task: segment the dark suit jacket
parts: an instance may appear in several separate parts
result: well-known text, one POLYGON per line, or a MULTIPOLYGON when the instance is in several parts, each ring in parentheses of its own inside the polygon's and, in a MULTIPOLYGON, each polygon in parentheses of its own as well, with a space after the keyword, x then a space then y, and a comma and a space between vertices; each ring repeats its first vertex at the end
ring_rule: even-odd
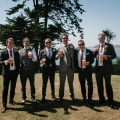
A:
MULTIPOLYGON (((2 66, 3 67, 2 74, 4 77, 6 74, 6 77, 10 69, 10 64, 6 65, 5 64, 5 60, 8 60, 9 58, 9 54, 7 49, 1 52, 1 58, 0 63, 2 66)), ((19 52, 13 49, 14 53, 14 58, 16 69, 16 70, 19 74, 20 63, 19 54, 19 52)))
MULTIPOLYGON (((91 65, 91 63, 92 65, 94 61, 93 52, 92 51, 86 48, 86 62, 89 62, 89 65, 86 66, 86 71, 91 71, 92 73, 91 65)), ((78 47, 75 51, 75 67, 77 70, 78 66, 78 55, 79 49, 78 47)))
MULTIPOLYGON (((104 71, 107 75, 107 73, 111 73, 112 69, 112 59, 116 58, 116 55, 113 45, 108 43, 104 43, 106 44, 103 46, 105 50, 104 52, 104 56, 105 54, 107 56, 107 60, 103 60, 103 65, 104 71)), ((95 59, 96 57, 95 70, 97 73, 98 68, 99 53, 99 51, 98 51, 94 53, 93 52, 95 59)), ((94 46, 98 48, 98 50, 99 50, 100 47, 98 43, 98 45, 94 46)))
POLYGON ((42 60, 42 58, 46 58, 45 66, 44 64, 43 66, 43 71, 49 67, 50 67, 51 64, 52 66, 51 67, 53 72, 56 70, 55 57, 56 59, 56 49, 55 48, 51 48, 52 52, 52 55, 50 59, 47 57, 47 52, 45 47, 44 49, 40 51, 39 59, 42 60))

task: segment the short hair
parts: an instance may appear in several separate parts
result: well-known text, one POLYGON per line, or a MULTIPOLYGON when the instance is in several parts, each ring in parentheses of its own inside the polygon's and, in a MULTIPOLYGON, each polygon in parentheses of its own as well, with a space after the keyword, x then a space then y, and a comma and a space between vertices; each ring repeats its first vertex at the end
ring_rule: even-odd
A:
POLYGON ((6 45, 8 42, 8 40, 10 40, 14 41, 14 39, 12 38, 8 38, 6 41, 6 45))
POLYGON ((26 40, 24 39, 28 39, 30 41, 28 37, 24 37, 26 38, 23 38, 23 42, 26 40))
POLYGON ((65 32, 64 34, 63 32, 62 37, 65 36, 68 38, 68 36, 65 32))
POLYGON ((44 42, 47 40, 53 41, 49 38, 45 38, 47 39, 44 39, 44 42))
POLYGON ((98 34, 98 36, 101 35, 105 37, 107 36, 103 33, 99 33, 101 34, 98 34))
POLYGON ((85 44, 84 40, 78 40, 78 43, 81 42, 85 44))

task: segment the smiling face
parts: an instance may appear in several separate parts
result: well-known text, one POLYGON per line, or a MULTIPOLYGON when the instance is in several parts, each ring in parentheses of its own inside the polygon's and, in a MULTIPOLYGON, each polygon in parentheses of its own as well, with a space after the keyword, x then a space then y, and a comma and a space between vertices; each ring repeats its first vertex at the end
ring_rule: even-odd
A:
POLYGON ((45 39, 45 45, 49 50, 51 48, 52 42, 50 38, 46 38, 48 39, 45 39))
POLYGON ((98 39, 100 44, 104 44, 105 40, 105 34, 102 33, 98 35, 98 39))
POLYGON ((9 49, 12 49, 14 45, 14 41, 13 38, 10 38, 6 40, 6 44, 9 49))
POLYGON ((65 34, 63 34, 62 37, 62 43, 66 45, 68 44, 68 36, 65 34))
POLYGON ((79 48, 82 50, 84 49, 85 45, 84 41, 83 40, 79 40, 78 43, 79 48))
POLYGON ((27 37, 23 39, 23 44, 25 48, 28 48, 30 45, 29 37, 28 39, 27 37))

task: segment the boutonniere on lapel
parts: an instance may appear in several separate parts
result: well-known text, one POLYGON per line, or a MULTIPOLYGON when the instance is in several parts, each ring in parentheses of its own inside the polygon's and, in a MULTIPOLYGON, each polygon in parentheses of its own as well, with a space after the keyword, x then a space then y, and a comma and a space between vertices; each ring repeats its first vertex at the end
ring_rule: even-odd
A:
POLYGON ((89 55, 89 52, 86 52, 86 56, 89 55))
POLYGON ((72 44, 70 44, 70 48, 74 48, 72 44))
POLYGON ((54 52, 57 50, 53 49, 51 50, 54 52))
POLYGON ((108 45, 105 45, 104 50, 105 48, 105 52, 108 48, 108 45))

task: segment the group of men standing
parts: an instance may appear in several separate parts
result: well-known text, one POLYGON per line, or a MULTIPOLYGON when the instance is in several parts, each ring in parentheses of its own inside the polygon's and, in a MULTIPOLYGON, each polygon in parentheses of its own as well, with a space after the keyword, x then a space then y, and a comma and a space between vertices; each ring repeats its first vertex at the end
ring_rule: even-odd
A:
MULTIPOLYGON (((57 101, 60 103, 63 101, 64 94, 64 90, 66 77, 67 77, 70 92, 70 96, 73 102, 75 101, 74 94, 73 82, 74 80, 74 69, 76 68, 78 71, 78 76, 81 87, 81 91, 83 99, 83 102, 86 103, 88 98, 88 104, 92 104, 93 85, 92 76, 92 70, 91 65, 94 61, 94 58, 96 58, 95 71, 96 78, 98 90, 99 99, 98 103, 99 105, 105 102, 103 83, 103 77, 105 80, 106 90, 109 104, 112 109, 114 106, 113 94, 113 90, 111 84, 112 59, 116 58, 116 54, 113 45, 105 42, 105 34, 102 33, 98 35, 99 44, 95 47, 93 51, 90 50, 85 47, 85 43, 83 39, 78 41, 78 46, 75 50, 73 44, 68 44, 68 36, 65 32, 61 37, 62 43, 60 46, 56 48, 52 48, 52 42, 50 38, 46 38, 44 42, 45 46, 45 48, 44 49, 40 51, 39 58, 40 64, 42 64, 43 65, 42 70, 42 80, 43 78, 42 87, 42 103, 44 103, 45 102, 46 90, 48 79, 50 79, 51 91, 52 100, 57 101), (55 60, 57 60, 58 58, 60 62, 59 65, 59 76, 60 80, 59 93, 59 97, 60 98, 56 99, 55 92, 55 73, 56 67, 55 60), (87 79, 88 91, 88 97, 86 94, 86 81, 87 79)), ((0 64, 4 65, 3 66, 3 92, 2 97, 3 107, 1 111, 5 112, 7 108, 7 99, 9 83, 11 80, 11 85, 9 103, 14 104, 16 103, 13 100, 15 92, 15 88, 18 74, 20 68, 20 74, 22 89, 21 87, 22 95, 22 103, 25 103, 27 97, 26 94, 26 82, 27 78, 29 79, 31 90, 31 98, 33 102, 36 102, 35 95, 34 74, 35 76, 34 63, 36 60, 37 62, 37 57, 35 52, 34 49, 30 49, 30 43, 29 38, 25 37, 23 41, 24 48, 22 49, 18 52, 13 49, 14 41, 11 37, 6 41, 7 47, 7 49, 2 52, 1 55, 1 59, 0 64), (12 56, 10 52, 10 51, 12 50, 12 56)))

